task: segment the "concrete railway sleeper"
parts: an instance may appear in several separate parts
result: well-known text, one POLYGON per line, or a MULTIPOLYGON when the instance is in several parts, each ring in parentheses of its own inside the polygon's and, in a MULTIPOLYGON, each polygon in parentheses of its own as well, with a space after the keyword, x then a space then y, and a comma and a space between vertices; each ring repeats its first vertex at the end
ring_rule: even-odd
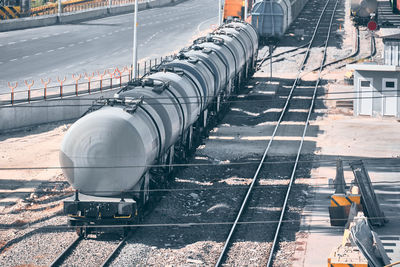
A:
POLYGON ((307 118, 305 122, 300 144, 298 148, 295 162, 292 170, 289 184, 286 193, 284 202, 282 205, 280 217, 269 253, 267 266, 272 266, 275 249, 279 240, 279 234, 287 206, 288 200, 294 180, 298 162, 302 149, 309 122, 313 109, 317 91, 321 78, 321 73, 325 63, 326 53, 331 30, 337 6, 339 1, 337 0, 327 0, 324 6, 314 30, 313 34, 309 43, 302 63, 300 67, 296 78, 293 83, 285 104, 271 136, 265 149, 257 169, 253 177, 235 220, 232 226, 215 266, 220 266, 225 262, 229 250, 233 241, 233 236, 236 232, 242 216, 247 206, 254 194, 253 189, 259 178, 259 174, 265 162, 278 129, 283 119, 289 108, 293 94, 299 84, 301 75, 304 70, 313 44, 319 31, 324 31, 325 33, 319 33, 326 35, 323 58, 322 58, 319 70, 319 76, 315 84, 313 95, 308 111, 307 118), (329 26, 326 34, 326 27, 320 27, 321 23, 324 18, 329 18, 329 26))

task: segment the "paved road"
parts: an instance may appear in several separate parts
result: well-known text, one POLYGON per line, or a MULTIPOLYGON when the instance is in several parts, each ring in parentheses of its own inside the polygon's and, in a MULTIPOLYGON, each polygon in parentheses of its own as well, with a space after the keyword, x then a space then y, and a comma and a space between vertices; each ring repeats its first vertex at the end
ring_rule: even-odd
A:
MULTIPOLYGON (((21 85, 24 79, 35 79, 35 88, 40 87, 40 78, 51 77, 53 81, 57 80, 57 76, 65 76, 70 77, 72 73, 91 72, 108 68, 130 64, 132 60, 133 26, 133 13, 115 16, 74 24, 60 25, 0 33, 0 92, 9 92, 7 81, 18 81, 21 85)), ((151 59, 172 53, 187 45, 192 37, 209 28, 213 24, 217 24, 217 1, 211 0, 189 0, 176 5, 140 11, 138 15, 138 59, 151 59)))

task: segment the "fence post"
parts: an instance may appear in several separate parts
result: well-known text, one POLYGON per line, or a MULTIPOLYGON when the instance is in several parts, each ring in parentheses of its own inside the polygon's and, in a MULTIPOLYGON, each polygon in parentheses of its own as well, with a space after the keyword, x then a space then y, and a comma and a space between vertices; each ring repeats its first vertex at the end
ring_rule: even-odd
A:
POLYGON ((157 64, 157 58, 155 58, 155 67, 157 64))
POLYGON ((89 95, 91 92, 91 80, 94 76, 96 74, 92 73, 92 75, 87 75, 89 74, 85 73, 85 77, 88 81, 88 91, 89 95))
POLYGON ((141 77, 140 76, 140 63, 138 63, 137 66, 137 78, 141 77))
POLYGON ((15 83, 15 85, 10 84, 10 82, 8 82, 8 85, 11 90, 11 103, 13 106, 14 102, 14 89, 18 86, 18 82, 15 83))
POLYGON ((51 81, 50 77, 48 80, 49 81, 44 81, 42 78, 41 81, 44 86, 44 98, 46 101, 47 97, 47 86, 51 81))
POLYGON ((66 79, 65 75, 62 81, 58 76, 57 79, 60 84, 60 97, 64 96, 63 95, 63 84, 66 80, 66 79))
POLYGON ((133 64, 130 65, 129 74, 129 80, 133 80, 134 79, 133 76, 133 64))
POLYGON ((121 72, 118 68, 118 67, 114 70, 113 75, 113 77, 117 79, 120 79, 120 88, 122 85, 122 76, 121 72), (117 74, 120 76, 115 75, 117 74))
POLYGON ((102 93, 102 84, 103 78, 106 74, 106 71, 105 71, 101 74, 100 75, 99 71, 97 71, 97 74, 100 78, 100 90, 102 93))
POLYGON ((144 73, 145 75, 147 68, 147 64, 145 60, 144 65, 144 73))
POLYGON ((31 80, 33 81, 29 84, 27 80, 24 81, 25 83, 28 87, 28 102, 30 102, 31 98, 31 88, 34 84, 34 80, 31 80))
POLYGON ((78 82, 81 78, 81 74, 78 75, 80 76, 75 76, 75 74, 72 74, 72 77, 75 81, 75 93, 77 97, 78 95, 78 82))
POLYGON ((112 88, 113 78, 113 73, 111 73, 108 69, 107 71, 110 77, 110 90, 112 88))

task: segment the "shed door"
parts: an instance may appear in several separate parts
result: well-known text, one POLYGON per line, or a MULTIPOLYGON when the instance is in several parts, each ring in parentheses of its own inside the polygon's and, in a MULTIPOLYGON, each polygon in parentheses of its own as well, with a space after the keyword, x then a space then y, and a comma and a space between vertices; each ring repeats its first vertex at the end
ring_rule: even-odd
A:
POLYGON ((359 97, 360 101, 359 102, 359 114, 362 115, 372 115, 372 95, 373 97, 372 89, 373 91, 372 84, 372 80, 368 79, 369 80, 361 80, 360 78, 359 83, 359 97))
POLYGON ((388 116, 396 116, 397 110, 397 79, 383 79, 382 93, 383 95, 383 106, 382 111, 383 109, 383 115, 388 116))

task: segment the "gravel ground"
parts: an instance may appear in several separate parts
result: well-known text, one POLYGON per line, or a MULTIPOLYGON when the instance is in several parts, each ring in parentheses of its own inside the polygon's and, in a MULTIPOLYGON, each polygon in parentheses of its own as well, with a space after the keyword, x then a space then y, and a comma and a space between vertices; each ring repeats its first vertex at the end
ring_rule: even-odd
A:
POLYGON ((72 242, 76 235, 75 232, 68 232, 64 230, 52 229, 46 229, 46 227, 58 226, 65 227, 65 218, 62 216, 56 216, 52 218, 39 223, 32 224, 27 229, 14 229, 7 232, 11 233, 12 237, 5 236, 5 240, 10 239, 7 246, 2 248, 0 254, 0 266, 45 266, 50 264, 55 258, 59 254, 72 242))
POLYGON ((112 252, 116 248, 119 243, 115 236, 110 236, 108 240, 103 237, 101 238, 90 238, 81 240, 78 245, 74 248, 73 252, 66 258, 61 266, 100 266, 112 252))
MULTIPOLYGON (((126 261, 135 264, 157 265, 161 262, 166 265, 176 266, 187 265, 211 265, 215 264, 230 228, 222 222, 233 222, 246 191, 245 185, 249 184, 257 166, 253 165, 243 165, 191 167, 180 170, 169 187, 171 191, 166 193, 142 224, 201 223, 219 223, 221 224, 181 226, 139 227, 134 236, 134 242, 127 244, 112 266, 117 266, 126 261)), ((275 121, 279 115, 282 102, 270 102, 277 97, 266 93, 270 87, 265 85, 265 77, 269 70, 268 63, 263 66, 239 97, 243 101, 234 103, 219 125, 210 132, 210 136, 197 150, 191 163, 244 162, 259 159, 275 121), (248 102, 253 99, 269 101, 267 111, 264 102, 248 102), (252 134, 255 141, 248 137, 252 134)), ((242 222, 255 221, 273 221, 278 219, 281 205, 293 164, 289 163, 265 165, 260 175, 261 179, 256 189, 255 196, 250 203, 242 222)), ((234 237, 235 241, 229 251, 225 265, 265 265, 274 233, 275 223, 260 223, 258 224, 241 224, 234 237)), ((299 165, 296 175, 298 181, 289 200, 289 208, 285 219, 294 221, 283 225, 281 239, 274 266, 288 266, 296 249, 296 233, 299 228, 300 215, 307 199, 307 177, 310 177, 311 164, 304 163, 299 165)), ((291 110, 285 118, 288 124, 280 130, 279 137, 285 137, 289 140, 277 141, 271 157, 267 161, 293 161, 293 152, 297 150, 298 139, 291 142, 290 138, 297 136, 302 127, 300 122, 304 120, 306 114, 298 109, 307 109, 313 82, 304 82, 295 95, 300 99, 292 103, 291 110)), ((275 70, 280 74, 280 70, 285 69, 283 78, 279 80, 278 97, 288 95, 295 72, 304 55, 301 50, 285 56, 285 60, 274 65, 275 70)), ((310 160, 316 148, 313 142, 305 146, 305 153, 300 160, 310 160)), ((312 51, 311 62, 317 66, 322 49, 317 48, 312 51)), ((307 136, 314 137, 319 129, 314 129, 307 136)), ((258 54, 266 54, 268 49, 262 48, 258 54)))
MULTIPOLYGON (((233 103, 227 115, 211 131, 208 138, 197 149, 191 163, 208 163, 213 165, 202 167, 195 166, 180 169, 168 187, 170 192, 165 193, 146 218, 142 227, 138 227, 132 239, 125 245, 112 265, 117 266, 146 265, 195 266, 215 264, 229 230, 229 223, 233 221, 256 168, 255 164, 241 165, 224 165, 220 163, 236 163, 259 160, 281 110, 282 105, 304 56, 305 49, 301 49, 274 59, 273 70, 275 88, 267 83, 269 72, 269 61, 264 65, 238 97, 239 102, 233 103), (150 227, 145 224, 178 224, 193 223, 190 225, 150 227)), ((30 223, 31 228, 0 231, 0 245, 9 244, 0 250, 0 266, 31 265, 47 265, 75 238, 75 233, 62 231, 51 231, 39 228, 49 225, 65 225, 67 218, 60 216, 62 196, 57 195, 25 194, 14 193, 3 197, 16 198, 16 202, 2 210, 0 223, 6 226, 25 226, 30 223)), ((278 203, 282 198, 290 173, 292 163, 275 163, 264 166, 257 189, 258 199, 249 204, 248 219, 275 221, 280 211, 278 203)), ((49 128, 23 134, 15 138, 11 136, 0 139, 3 148, 21 146, 8 156, 6 164, 15 164, 13 160, 28 149, 27 158, 33 160, 22 164, 31 166, 34 161, 39 165, 53 165, 57 148, 67 126, 54 125, 49 128)), ((280 245, 276 255, 275 266, 290 266, 295 252, 302 246, 296 241, 301 234, 297 233, 302 210, 307 201, 311 164, 301 163, 297 174, 295 192, 289 200, 289 209, 285 218, 294 221, 283 225, 280 245)), ((242 224, 241 228, 246 232, 234 236, 235 242, 226 261, 227 265, 261 265, 265 263, 273 235, 273 225, 264 223, 255 225, 242 224)), ((315 76, 312 72, 304 78, 299 91, 294 94, 297 98, 285 119, 287 123, 282 126, 268 161, 284 161, 293 160, 297 139, 305 114, 302 110, 306 109, 315 76)), ((304 12, 291 27, 274 54, 305 44, 314 29, 306 27, 316 21, 315 12, 321 7, 318 1, 310 0, 304 12), (295 32, 302 27, 305 33, 300 36, 295 32)), ((340 3, 333 30, 338 30, 343 25, 343 33, 335 33, 330 40, 327 62, 351 54, 354 47, 354 34, 348 19, 344 17, 348 9, 344 3, 340 3)), ((111 240, 85 240, 80 250, 83 254, 70 256, 64 264, 97 266, 119 241, 115 238, 111 240), (87 258, 88 253, 94 256, 87 258)), ((6 176, 37 177, 38 183, 32 183, 32 187, 46 191, 70 190, 63 176, 58 172, 35 171, 15 174, 10 172, 6 176)), ((311 160, 318 151, 315 140, 321 130, 316 126, 310 125, 301 160, 311 160)), ((327 68, 321 93, 336 80, 343 78, 343 72, 327 68)), ((369 54, 369 42, 365 30, 361 28, 361 49, 359 58, 369 54)), ((313 49, 309 61, 314 66, 318 66, 322 53, 317 43, 313 49)), ((6 178, 1 184, 2 189, 20 190, 27 182, 8 185, 6 178)), ((316 120, 327 111, 323 102, 317 102, 316 113, 312 118, 316 120)), ((261 56, 267 54, 268 48, 264 47, 258 52, 261 56)), ((381 52, 378 45, 378 59, 381 52)))

